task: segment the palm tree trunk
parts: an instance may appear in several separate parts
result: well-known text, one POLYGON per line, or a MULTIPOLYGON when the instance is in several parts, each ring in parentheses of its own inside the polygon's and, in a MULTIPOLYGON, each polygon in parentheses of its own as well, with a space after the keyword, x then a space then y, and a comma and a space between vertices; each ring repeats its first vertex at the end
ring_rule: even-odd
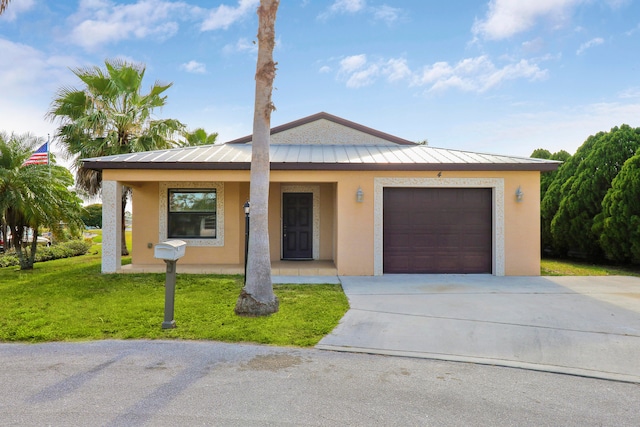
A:
POLYGON ((8 251, 10 244, 8 237, 8 232, 7 234, 8 227, 5 221, 0 217, 0 231, 1 235, 0 238, 4 243, 4 251, 8 251))
POLYGON ((279 0, 261 0, 258 10, 259 21, 258 38, 258 57, 255 77, 256 81, 250 183, 251 216, 246 283, 238 299, 235 309, 236 314, 247 316, 263 316, 278 312, 279 302, 272 289, 268 223, 269 173, 270 169, 269 150, 271 113, 274 109, 271 98, 276 69, 276 65, 273 60, 273 51, 275 44, 275 23, 279 0))
POLYGON ((30 244, 30 250, 28 254, 27 255, 27 268, 25 269, 33 269, 33 268, 35 261, 35 257, 37 249, 37 245, 38 227, 34 227, 36 228, 33 228, 32 240, 30 244))
MULTIPOLYGON (((7 214, 9 218, 9 226, 11 230, 11 240, 14 248, 18 257, 20 268, 22 270, 26 270, 30 269, 27 255, 24 250, 23 245, 24 230, 22 226, 18 226, 12 221, 14 213, 9 210, 8 209, 7 214)), ((33 265, 30 266, 33 268, 33 265)))
POLYGON ((9 3, 10 0, 0 0, 0 15, 4 12, 9 3))

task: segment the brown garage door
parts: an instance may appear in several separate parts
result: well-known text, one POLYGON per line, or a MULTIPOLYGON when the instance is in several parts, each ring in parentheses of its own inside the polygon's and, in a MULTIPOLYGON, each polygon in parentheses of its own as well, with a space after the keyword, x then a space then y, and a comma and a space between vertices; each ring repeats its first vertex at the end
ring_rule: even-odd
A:
POLYGON ((428 274, 445 273, 492 273, 492 190, 483 188, 384 188, 383 199, 383 273, 424 273, 428 274))

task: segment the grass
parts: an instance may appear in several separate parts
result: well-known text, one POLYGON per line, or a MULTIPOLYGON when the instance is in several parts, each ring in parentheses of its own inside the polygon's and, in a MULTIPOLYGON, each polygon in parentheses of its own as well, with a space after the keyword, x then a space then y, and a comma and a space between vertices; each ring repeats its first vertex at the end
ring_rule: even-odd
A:
MULTIPOLYGON (((95 245, 86 256, 36 263, 33 271, 21 271, 16 267, 0 268, 0 341, 17 342, 68 341, 106 339, 183 339, 257 343, 288 346, 313 346, 336 326, 348 308, 348 303, 340 285, 274 285, 274 290, 280 301, 280 311, 272 316, 259 318, 247 318, 236 316, 232 310, 242 287, 242 276, 200 275, 178 274, 175 301, 175 318, 178 328, 169 330, 161 329, 164 310, 164 274, 136 274, 104 275, 100 273, 100 245, 95 245)), ((541 274, 545 276, 560 275, 623 275, 640 276, 640 270, 626 267, 596 265, 583 262, 549 259, 542 259, 541 274)), ((102 236, 100 230, 93 230, 94 241, 99 243, 102 236)), ((129 263, 131 258, 125 257, 122 263, 129 263)), ((130 233, 127 233, 128 242, 130 246, 130 233)))
POLYGON ((349 307, 340 285, 274 285, 274 290, 280 301, 280 311, 272 316, 259 318, 247 318, 236 316, 232 310, 242 287, 242 276, 198 275, 179 274, 177 278, 175 304, 176 329, 161 330, 164 311, 164 274, 130 274, 104 275, 100 273, 100 251, 93 248, 89 254, 81 257, 37 263, 33 271, 21 271, 16 267, 0 268, 0 341, 17 342, 68 341, 109 339, 174 339, 213 340, 231 342, 249 342, 287 346, 313 346, 336 326, 349 307))
POLYGON ((640 277, 640 268, 628 266, 621 266, 594 264, 586 262, 571 260, 564 260, 543 258, 541 261, 541 275, 546 276, 604 276, 615 275, 640 277))

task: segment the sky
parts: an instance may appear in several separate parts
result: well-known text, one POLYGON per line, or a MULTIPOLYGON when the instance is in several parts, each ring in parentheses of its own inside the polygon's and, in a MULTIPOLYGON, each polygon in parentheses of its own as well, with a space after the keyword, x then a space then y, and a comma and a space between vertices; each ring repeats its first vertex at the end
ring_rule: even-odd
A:
MULTIPOLYGON (((454 1, 406 0, 282 0, 277 14, 274 58, 278 65, 273 101, 276 107, 271 124, 276 126, 323 111, 414 142, 427 140, 429 146, 527 157, 537 148, 574 153, 588 136, 624 124, 640 127, 640 0, 458 0, 454 1)), ((146 64, 145 90, 156 81, 172 83, 164 109, 155 111, 158 118, 176 118, 190 127, 219 133, 219 143, 251 134, 255 83, 257 8, 260 0, 128 0, 82 0, 78 1, 12 0, 0 21, 0 131, 33 134, 45 138, 56 133, 57 123, 44 118, 57 91, 63 87, 82 88, 72 69, 104 65, 106 58, 146 64)))

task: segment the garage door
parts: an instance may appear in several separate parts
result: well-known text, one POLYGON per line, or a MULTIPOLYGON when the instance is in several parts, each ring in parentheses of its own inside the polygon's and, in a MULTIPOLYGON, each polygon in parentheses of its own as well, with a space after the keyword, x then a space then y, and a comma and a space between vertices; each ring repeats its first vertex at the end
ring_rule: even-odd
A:
POLYGON ((383 188, 383 273, 424 273, 428 274, 447 273, 492 273, 492 190, 485 188, 383 188))

